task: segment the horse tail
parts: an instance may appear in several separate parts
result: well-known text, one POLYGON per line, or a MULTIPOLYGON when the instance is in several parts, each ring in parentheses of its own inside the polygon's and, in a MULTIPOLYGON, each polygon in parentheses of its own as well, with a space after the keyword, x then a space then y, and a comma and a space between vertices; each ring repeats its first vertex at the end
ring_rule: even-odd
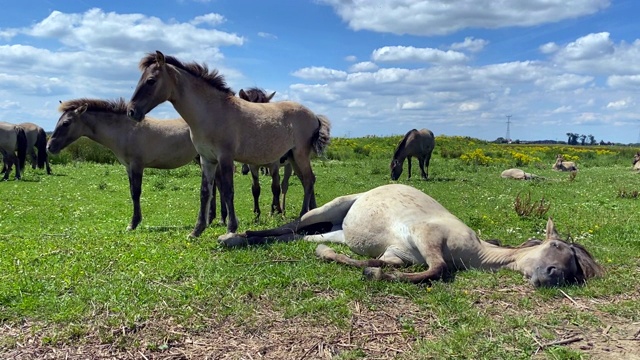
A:
POLYGON ((326 149, 330 142, 330 132, 331 124, 329 120, 326 116, 322 115, 316 115, 319 125, 315 131, 313 135, 311 143, 313 147, 314 152, 318 155, 322 155, 326 149))
POLYGON ((19 166, 21 170, 24 169, 28 147, 27 144, 28 143, 27 139, 26 134, 23 128, 18 126, 16 127, 17 137, 17 144, 18 162, 15 166, 19 166))
POLYGON ((47 143, 47 136, 45 130, 39 127, 36 142, 36 146, 38 150, 37 157, 37 164, 38 168, 43 169, 48 159, 47 151, 46 147, 47 143))

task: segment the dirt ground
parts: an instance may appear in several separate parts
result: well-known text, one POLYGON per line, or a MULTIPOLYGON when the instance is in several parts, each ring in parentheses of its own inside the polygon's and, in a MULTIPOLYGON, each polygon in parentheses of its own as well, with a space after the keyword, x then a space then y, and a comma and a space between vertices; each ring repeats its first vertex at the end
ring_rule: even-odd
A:
MULTIPOLYGON (((433 314, 420 310, 414 303, 401 297, 389 296, 376 299, 373 311, 356 302, 351 304, 352 316, 347 326, 338 327, 321 325, 322 321, 299 317, 287 318, 265 305, 249 322, 225 321, 201 320, 198 330, 188 329, 169 319, 149 321, 138 324, 133 328, 109 329, 112 340, 109 344, 102 343, 98 334, 83 335, 71 345, 48 346, 46 331, 39 329, 37 325, 26 323, 19 327, 6 325, 0 327, 0 339, 18 339, 14 344, 0 348, 0 358, 7 359, 331 359, 346 351, 360 349, 359 355, 367 359, 412 359, 413 346, 418 339, 423 340, 436 339, 438 335, 431 332, 433 328, 430 324, 438 321, 433 314), (407 321, 412 322, 410 331, 405 327, 407 321)), ((533 359, 546 357, 542 349, 552 346, 566 346, 579 351, 592 359, 640 359, 640 324, 593 310, 589 300, 576 301, 568 297, 562 301, 569 306, 574 306, 599 318, 602 324, 608 324, 603 328, 584 328, 568 325, 552 329, 557 335, 554 341, 542 340, 533 328, 530 336, 539 346, 538 351, 530 355, 533 359)), ((507 302, 484 300, 477 306, 485 308, 491 307, 493 313, 507 315, 512 308, 507 302)), ((534 312, 545 313, 544 304, 534 312)))

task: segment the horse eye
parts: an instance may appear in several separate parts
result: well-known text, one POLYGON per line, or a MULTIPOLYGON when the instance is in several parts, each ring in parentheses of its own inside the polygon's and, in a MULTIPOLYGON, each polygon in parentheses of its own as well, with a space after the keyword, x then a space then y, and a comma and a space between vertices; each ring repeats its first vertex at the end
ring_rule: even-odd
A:
POLYGON ((155 84, 156 80, 155 78, 149 78, 146 80, 146 84, 148 85, 152 85, 155 84))

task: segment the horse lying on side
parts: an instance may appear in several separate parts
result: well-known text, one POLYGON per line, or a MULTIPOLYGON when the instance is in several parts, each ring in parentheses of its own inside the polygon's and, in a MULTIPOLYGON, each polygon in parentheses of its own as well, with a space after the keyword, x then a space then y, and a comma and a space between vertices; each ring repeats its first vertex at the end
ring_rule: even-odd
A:
POLYGON ((226 246, 234 246, 263 243, 272 240, 288 241, 301 238, 314 242, 330 242, 346 244, 353 252, 373 258, 368 260, 357 260, 341 254, 322 244, 317 246, 316 255, 323 259, 363 268, 365 278, 377 280, 396 280, 417 283, 443 279, 449 272, 472 268, 490 270, 506 268, 522 272, 533 286, 560 286, 566 284, 582 284, 588 279, 603 274, 603 270, 584 247, 561 240, 551 218, 547 223, 545 241, 531 240, 516 248, 504 247, 480 240, 475 232, 431 197, 412 187, 400 184, 391 184, 378 187, 363 193, 338 197, 330 202, 303 215, 300 219, 275 229, 260 231, 248 231, 244 234, 228 234, 220 238, 226 246), (417 273, 383 272, 382 266, 405 266, 414 264, 426 264, 429 270, 417 273), (306 233, 314 235, 299 235, 306 233))
POLYGON ((564 161, 564 157, 560 154, 558 154, 556 158, 556 162, 555 163, 552 167, 553 170, 560 171, 576 171, 578 170, 576 165, 575 162, 568 161, 564 161))
POLYGON ((508 169, 502 172, 501 175, 502 178, 509 178, 519 180, 530 180, 539 178, 540 177, 534 174, 528 173, 520 169, 514 168, 511 169, 508 169))

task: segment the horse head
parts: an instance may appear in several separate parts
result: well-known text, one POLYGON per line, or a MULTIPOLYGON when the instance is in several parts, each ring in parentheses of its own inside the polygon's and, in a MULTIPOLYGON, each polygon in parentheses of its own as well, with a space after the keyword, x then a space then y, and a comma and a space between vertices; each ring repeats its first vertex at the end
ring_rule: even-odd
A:
POLYGON ((402 173, 403 168, 402 163, 397 159, 393 159, 390 165, 391 175, 391 179, 395 181, 396 180, 398 180, 402 173))
POLYGON ((155 54, 149 54, 141 60, 139 67, 142 71, 141 77, 132 96, 127 108, 127 113, 130 118, 136 121, 142 121, 146 114, 160 104, 168 100, 171 94, 175 79, 169 72, 164 54, 157 50, 155 54))

